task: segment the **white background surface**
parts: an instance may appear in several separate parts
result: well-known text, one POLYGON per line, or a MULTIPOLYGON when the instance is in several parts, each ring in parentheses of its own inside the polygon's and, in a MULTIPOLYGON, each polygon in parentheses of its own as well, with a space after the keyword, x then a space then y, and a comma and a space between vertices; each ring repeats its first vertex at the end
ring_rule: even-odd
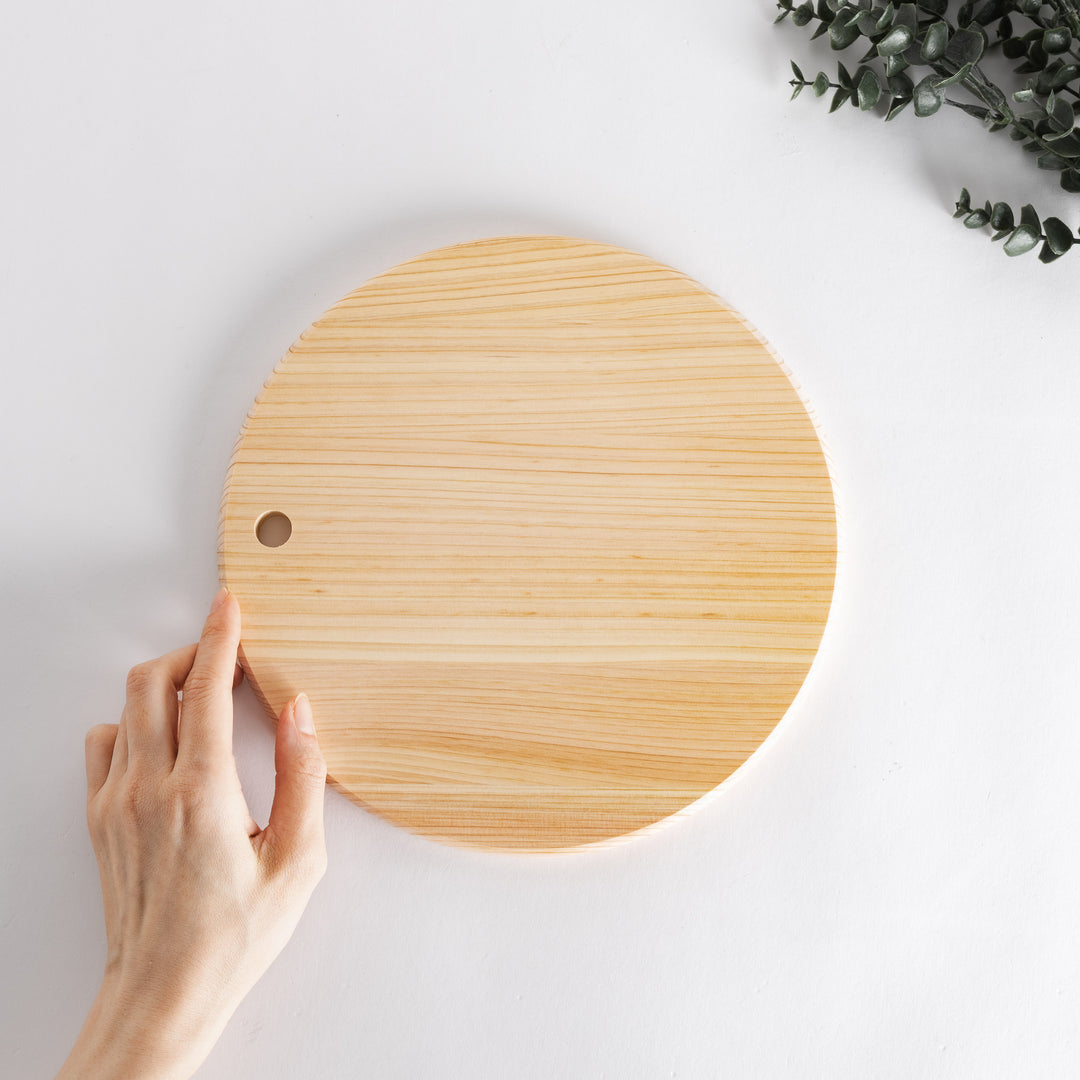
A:
MULTIPOLYGON (((690 273, 744 312, 782 354, 811 404, 830 452, 840 509, 841 569, 831 621, 809 683, 780 728, 740 774, 681 821, 612 849, 542 859, 463 853, 412 837, 327 792, 329 870, 291 944, 236 1014, 201 1078, 1059 1077, 1078 1074, 1080 983, 1077 783, 1080 505, 1076 497, 1079 254, 1044 268, 1033 255, 1013 261, 948 218, 957 191, 1026 202, 1077 224, 1079 208, 1007 143, 958 113, 888 124, 808 98, 787 104, 788 57, 819 66, 805 32, 771 26, 771 4, 710 0, 190 3, 183 4, 18 4, 6 12, 0 82, 3 377, 0 496, 3 752, 0 756, 0 1075, 50 1077, 64 1058, 98 982, 105 949, 97 874, 84 823, 83 731, 118 716, 128 667, 195 637, 216 584, 216 518, 226 462, 249 403, 283 351, 316 315, 375 272, 439 245, 494 234, 553 231, 624 245, 690 273)), ((265 820, 272 786, 272 730, 246 688, 238 694, 236 752, 255 816, 265 820)))

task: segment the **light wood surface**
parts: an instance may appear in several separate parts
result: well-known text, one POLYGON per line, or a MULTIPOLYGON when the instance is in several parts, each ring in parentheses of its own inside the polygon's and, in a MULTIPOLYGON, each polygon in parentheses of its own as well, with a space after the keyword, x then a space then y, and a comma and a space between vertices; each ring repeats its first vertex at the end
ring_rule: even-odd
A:
POLYGON ((223 495, 219 553, 221 579, 238 595, 244 618, 242 655, 249 679, 273 716, 296 691, 309 693, 333 783, 362 805, 414 831, 447 841, 492 848, 555 849, 610 839, 663 819, 710 791, 750 755, 784 715, 813 661, 830 605, 835 567, 835 516, 829 475, 814 426, 788 377, 756 332, 707 290, 678 272, 620 248, 558 237, 515 237, 481 241, 432 252, 374 278, 333 307, 295 342, 257 398, 233 454, 223 495), (271 512, 287 516, 292 532, 280 547, 261 544, 256 524, 271 512))

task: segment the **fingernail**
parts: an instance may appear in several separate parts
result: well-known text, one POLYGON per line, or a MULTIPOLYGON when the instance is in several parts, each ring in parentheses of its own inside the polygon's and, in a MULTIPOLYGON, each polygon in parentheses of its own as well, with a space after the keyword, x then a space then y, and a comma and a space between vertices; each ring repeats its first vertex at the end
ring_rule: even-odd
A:
POLYGON ((301 693, 294 699, 294 716, 298 729, 305 734, 314 735, 315 729, 313 715, 309 699, 306 694, 301 693))
POLYGON ((218 610, 225 601, 229 594, 228 588, 223 586, 217 593, 214 598, 209 612, 212 614, 218 610))

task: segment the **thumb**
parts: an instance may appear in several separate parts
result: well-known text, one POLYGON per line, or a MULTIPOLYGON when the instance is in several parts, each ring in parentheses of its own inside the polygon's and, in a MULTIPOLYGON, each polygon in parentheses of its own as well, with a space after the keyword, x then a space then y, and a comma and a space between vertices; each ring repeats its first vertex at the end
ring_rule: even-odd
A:
POLYGON ((322 876, 326 861, 323 818, 326 766, 316 735, 310 702, 305 694, 300 694, 283 708, 277 729, 275 751, 276 780, 274 797, 264 840, 274 864, 310 870, 313 884, 322 876))

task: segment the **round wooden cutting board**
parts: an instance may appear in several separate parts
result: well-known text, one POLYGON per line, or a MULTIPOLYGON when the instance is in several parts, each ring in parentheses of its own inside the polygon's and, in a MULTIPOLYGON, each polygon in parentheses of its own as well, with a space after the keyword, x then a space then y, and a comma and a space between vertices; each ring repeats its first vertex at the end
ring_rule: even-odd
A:
POLYGON ((219 552, 221 579, 238 595, 244 619, 242 659, 251 683, 273 716, 299 690, 309 694, 333 783, 362 805, 424 836, 487 848, 558 849, 617 837, 673 814, 718 785, 750 755, 783 716, 808 672, 829 612, 835 569, 835 515, 829 474, 813 424, 782 368, 756 332, 706 289, 671 269, 619 248, 560 237, 512 237, 463 244, 429 253, 372 279, 329 310, 291 347, 256 400, 233 453, 223 496, 219 552))

